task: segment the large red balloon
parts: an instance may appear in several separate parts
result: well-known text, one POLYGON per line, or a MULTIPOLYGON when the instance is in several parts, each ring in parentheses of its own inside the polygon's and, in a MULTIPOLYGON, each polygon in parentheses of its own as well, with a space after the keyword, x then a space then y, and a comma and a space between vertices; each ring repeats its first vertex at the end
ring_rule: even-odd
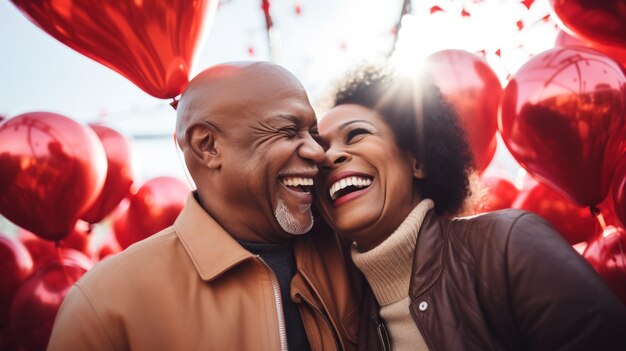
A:
POLYGON ((181 93, 188 80, 199 46, 212 21, 217 6, 218 0, 198 0, 194 1, 180 0, 126 0, 110 1, 92 0, 70 1, 40 0, 11 0, 30 20, 56 39, 82 54, 114 70, 127 78, 147 93, 158 98, 171 98, 181 93))
POLYGON ((67 257, 63 257, 57 261, 51 262, 38 270, 21 286, 15 296, 11 312, 11 329, 20 346, 25 350, 45 350, 52 330, 53 323, 61 303, 67 294, 70 288, 90 267, 86 267, 72 259, 67 257))
POLYGON ((514 202, 512 207, 533 212, 548 220, 565 238, 572 245, 588 240, 596 235, 600 229, 600 225, 587 207, 578 206, 565 198, 561 195, 543 184, 537 182, 532 186, 522 191, 514 202))
POLYGON ((98 138, 92 130, 62 115, 44 112, 33 112, 20 115, 0 123, 0 213, 16 224, 48 240, 59 240, 69 234, 80 215, 93 203, 103 186, 107 169, 105 152, 98 138))
POLYGON ((532 58, 518 71, 505 89, 502 102, 499 127, 504 141, 513 156, 531 175, 580 205, 597 205, 607 196, 613 171, 626 141, 626 77, 617 63, 600 53, 586 48, 561 48, 547 51, 532 58))
POLYGON ((90 223, 95 223, 99 222, 113 210, 123 198, 130 194, 130 189, 134 181, 136 173, 131 142, 125 137, 115 130, 105 126, 97 125, 90 125, 100 139, 104 147, 108 164, 108 168, 105 182, 99 196, 89 209, 80 218, 90 223))
POLYGON ((600 43, 581 40, 572 36, 561 30, 560 30, 555 41, 555 47, 588 47, 599 51, 612 58, 618 62, 622 64, 623 67, 626 67, 626 48, 621 48, 616 46, 604 45, 600 43))
POLYGON ((34 266, 33 261, 29 253, 26 249, 19 241, 0 234, 0 331, 5 330, 8 325, 8 321, 11 303, 16 292, 23 282, 32 272, 34 266))
POLYGON ((626 154, 625 152, 620 160, 613 176, 611 196, 612 198, 614 211, 617 217, 622 225, 626 226, 626 154))
POLYGON ((120 239, 120 245, 125 248, 129 245, 148 237, 173 224, 183 207, 190 190, 186 184, 178 179, 170 177, 157 177, 146 182, 131 199, 128 209, 126 221, 129 242, 124 242, 120 239))
POLYGON ((475 212, 480 213, 494 211, 502 209, 511 208, 514 201, 519 193, 518 189, 506 176, 495 173, 486 173, 481 176, 480 181, 485 187, 485 193, 480 198, 475 212))
POLYGON ((443 94, 456 110, 467 133, 468 138, 478 171, 483 171, 491 161, 495 152, 498 108, 502 92, 502 87, 496 75, 485 60, 474 54, 460 50, 445 50, 433 54, 426 59, 426 64, 435 81, 440 88, 443 94))
POLYGON ((553 16, 559 23, 561 27, 578 36, 594 42, 602 43, 608 45, 626 47, 626 1, 622 0, 550 0, 553 13, 557 16, 553 16))
POLYGON ((601 235, 589 244, 583 254, 586 259, 595 269, 617 296, 626 304, 626 232, 625 228, 609 226, 605 230, 601 235))

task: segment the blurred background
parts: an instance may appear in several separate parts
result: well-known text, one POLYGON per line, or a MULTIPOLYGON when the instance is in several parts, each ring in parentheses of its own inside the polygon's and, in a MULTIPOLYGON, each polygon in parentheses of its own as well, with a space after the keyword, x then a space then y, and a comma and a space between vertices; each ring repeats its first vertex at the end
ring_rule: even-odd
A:
MULTIPOLYGON (((405 69, 416 69, 426 56, 443 49, 461 49, 484 56, 503 83, 531 56, 553 47, 557 29, 549 14, 548 1, 487 0, 483 1, 414 1, 410 13, 400 20, 404 2, 379 0, 330 0, 272 1, 270 10, 273 26, 273 48, 271 55, 264 11, 259 0, 226 0, 220 2, 206 39, 202 45, 191 76, 212 65, 228 61, 255 60, 270 60, 285 66, 300 79, 314 104, 323 99, 334 82, 353 65, 369 62, 378 62, 392 55, 397 63, 405 69)), ((157 99, 145 93, 123 76, 67 47, 33 24, 9 1, 0 1, 0 43, 3 53, 0 57, 0 113, 9 117, 31 111, 49 111, 59 113, 83 123, 103 123, 116 129, 132 139, 139 156, 141 179, 162 175, 184 178, 182 162, 177 155, 173 139, 175 112, 166 100, 157 99)))

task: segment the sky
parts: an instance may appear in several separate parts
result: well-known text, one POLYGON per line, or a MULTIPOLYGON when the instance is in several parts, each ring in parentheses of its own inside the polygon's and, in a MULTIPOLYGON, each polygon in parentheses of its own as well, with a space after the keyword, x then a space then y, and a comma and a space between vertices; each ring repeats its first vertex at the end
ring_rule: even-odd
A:
MULTIPOLYGON (((131 138, 139 159, 141 182, 156 176, 168 175, 186 179, 183 163, 173 140, 175 113, 168 101, 149 96, 122 76, 65 46, 35 26, 8 1, 0 1, 0 115, 12 116, 31 111, 47 111, 59 113, 83 123, 104 123, 131 138)), ((260 0, 225 0, 220 3, 206 41, 202 46, 192 75, 214 64, 230 61, 273 59, 294 73, 302 82, 314 104, 326 95, 333 83, 351 66, 367 62, 378 61, 390 54, 394 43, 393 29, 400 16, 402 1, 380 0, 273 0, 271 11, 278 38, 278 47, 270 58, 263 13, 260 0)), ((530 56, 551 48, 556 34, 554 22, 541 20, 548 12, 548 0, 538 0, 528 9, 517 0, 414 0, 412 15, 404 17, 393 57, 397 64, 412 68, 419 66, 419 61, 429 54, 442 49, 460 49, 476 52, 482 51, 505 86, 507 80, 530 56)), ((500 145, 495 162, 516 171, 500 145)))

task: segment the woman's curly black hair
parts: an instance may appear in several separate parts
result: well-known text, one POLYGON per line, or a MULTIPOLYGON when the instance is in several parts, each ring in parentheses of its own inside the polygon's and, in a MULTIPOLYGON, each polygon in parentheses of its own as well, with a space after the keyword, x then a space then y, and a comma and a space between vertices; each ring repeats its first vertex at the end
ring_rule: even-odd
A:
POLYGON ((377 111, 394 132, 399 149, 412 153, 417 159, 419 165, 425 173, 425 178, 416 181, 422 197, 432 199, 435 204, 435 211, 441 215, 454 215, 462 209, 465 199, 470 195, 469 176, 473 170, 473 159, 467 139, 456 112, 445 99, 432 79, 424 74, 412 78, 404 77, 383 66, 368 66, 358 68, 347 76, 334 94, 333 106, 348 104, 357 104, 377 111))

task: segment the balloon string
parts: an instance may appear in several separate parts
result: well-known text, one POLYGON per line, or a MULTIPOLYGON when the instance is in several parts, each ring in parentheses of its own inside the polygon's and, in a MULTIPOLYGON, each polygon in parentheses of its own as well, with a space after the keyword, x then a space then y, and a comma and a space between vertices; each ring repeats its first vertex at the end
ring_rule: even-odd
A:
POLYGON ((599 208, 593 205, 589 207, 590 212, 592 216, 596 217, 601 227, 601 228, 603 232, 606 228, 606 222, 599 208))
POLYGON ((61 250, 63 246, 61 240, 57 240, 53 243, 55 243, 55 247, 56 261, 61 261, 61 250))
POLYGON ((173 108, 175 110, 177 110, 178 102, 179 104, 180 99, 177 100, 175 96, 174 98, 173 96, 172 101, 170 104, 173 108))

